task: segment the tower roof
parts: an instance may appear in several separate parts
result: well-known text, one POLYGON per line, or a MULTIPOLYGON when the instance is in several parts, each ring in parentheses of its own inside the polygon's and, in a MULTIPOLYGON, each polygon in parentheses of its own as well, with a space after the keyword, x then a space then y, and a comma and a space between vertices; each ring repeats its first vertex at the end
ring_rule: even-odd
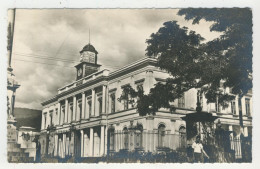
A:
POLYGON ((81 51, 79 52, 82 53, 85 51, 87 51, 94 52, 95 54, 99 54, 98 53, 94 47, 94 46, 89 43, 90 44, 85 45, 81 51))

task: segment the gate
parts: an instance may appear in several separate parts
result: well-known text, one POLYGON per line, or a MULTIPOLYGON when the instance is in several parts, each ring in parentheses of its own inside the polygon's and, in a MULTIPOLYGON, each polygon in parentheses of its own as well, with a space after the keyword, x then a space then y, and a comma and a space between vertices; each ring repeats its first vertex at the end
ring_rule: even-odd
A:
POLYGON ((234 150, 235 154, 235 159, 241 159, 242 157, 241 141, 242 140, 238 137, 234 137, 236 138, 231 138, 230 140, 231 150, 234 150))
POLYGON ((250 162, 252 159, 252 142, 251 137, 234 137, 236 138, 232 138, 230 139, 231 145, 231 149, 234 150, 235 154, 235 158, 238 159, 243 159, 244 162, 250 162))

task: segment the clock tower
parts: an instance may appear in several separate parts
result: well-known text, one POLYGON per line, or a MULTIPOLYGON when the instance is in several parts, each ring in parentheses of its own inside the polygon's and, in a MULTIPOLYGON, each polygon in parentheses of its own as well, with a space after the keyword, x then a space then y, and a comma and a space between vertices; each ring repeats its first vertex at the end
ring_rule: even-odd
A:
POLYGON ((98 53, 94 47, 94 46, 89 43, 85 46, 83 48, 80 52, 80 63, 75 66, 77 71, 76 80, 78 80, 87 76, 98 71, 101 65, 97 64, 97 55, 98 53))

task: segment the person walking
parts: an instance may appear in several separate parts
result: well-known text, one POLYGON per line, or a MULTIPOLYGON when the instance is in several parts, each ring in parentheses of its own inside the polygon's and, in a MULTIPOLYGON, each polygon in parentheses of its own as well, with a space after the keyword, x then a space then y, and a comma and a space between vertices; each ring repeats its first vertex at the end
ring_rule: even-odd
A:
POLYGON ((200 162, 198 163, 203 162, 204 162, 203 157, 203 153, 208 159, 209 157, 205 151, 204 152, 203 146, 200 140, 200 136, 198 136, 197 135, 196 140, 192 145, 192 147, 194 151, 194 161, 196 162, 200 162))

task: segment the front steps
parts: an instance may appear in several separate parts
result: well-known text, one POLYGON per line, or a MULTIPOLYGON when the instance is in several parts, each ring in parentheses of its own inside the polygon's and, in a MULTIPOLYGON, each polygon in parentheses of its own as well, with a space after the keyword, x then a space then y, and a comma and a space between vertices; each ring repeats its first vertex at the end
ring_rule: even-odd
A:
POLYGON ((7 143, 7 152, 8 162, 11 163, 32 163, 34 162, 34 158, 33 157, 29 157, 29 153, 24 151, 26 150, 22 148, 21 149, 21 145, 16 143, 9 143, 11 142, 7 143))

